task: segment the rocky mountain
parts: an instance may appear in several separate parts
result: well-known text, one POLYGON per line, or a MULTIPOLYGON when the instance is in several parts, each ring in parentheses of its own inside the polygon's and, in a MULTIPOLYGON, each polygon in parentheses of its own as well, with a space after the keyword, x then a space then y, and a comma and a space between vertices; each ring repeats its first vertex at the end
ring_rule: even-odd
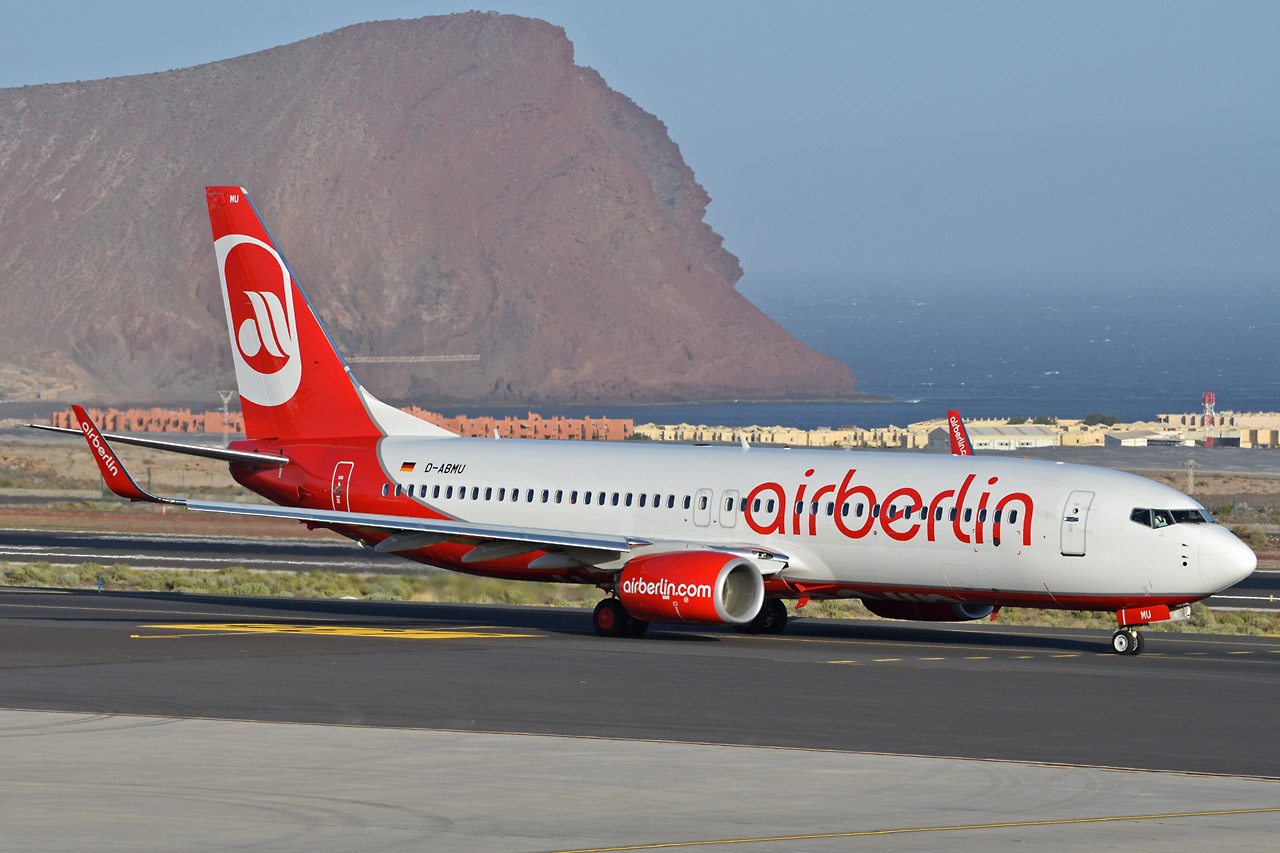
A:
POLYGON ((150 75, 0 90, 0 398, 42 387, 132 402, 212 399, 215 387, 231 387, 232 371, 203 196, 207 183, 246 187, 341 349, 353 356, 480 355, 479 360, 440 364, 368 364, 356 368, 368 388, 391 400, 488 402, 856 398, 850 368, 803 346, 734 290, 741 267, 703 219, 709 199, 661 123, 575 60, 564 30, 539 20, 493 14, 469 14, 364 24, 236 59, 150 75))

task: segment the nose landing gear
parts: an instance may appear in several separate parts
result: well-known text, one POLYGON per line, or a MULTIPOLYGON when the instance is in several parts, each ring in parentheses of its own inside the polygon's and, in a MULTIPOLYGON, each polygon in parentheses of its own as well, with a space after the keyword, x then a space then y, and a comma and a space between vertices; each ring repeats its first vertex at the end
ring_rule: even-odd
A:
POLYGON ((1189 619, 1191 611, 1189 604, 1172 610, 1166 605, 1150 605, 1152 606, 1128 608, 1117 611, 1118 629, 1113 633, 1111 642, 1113 650, 1118 654, 1127 655, 1135 655, 1140 654, 1144 646, 1143 636, 1138 629, 1153 622, 1164 621, 1180 621, 1189 619))
POLYGON ((1125 655, 1136 655, 1141 653, 1145 643, 1142 633, 1135 627, 1122 627, 1113 633, 1111 642, 1113 650, 1118 654, 1125 655))

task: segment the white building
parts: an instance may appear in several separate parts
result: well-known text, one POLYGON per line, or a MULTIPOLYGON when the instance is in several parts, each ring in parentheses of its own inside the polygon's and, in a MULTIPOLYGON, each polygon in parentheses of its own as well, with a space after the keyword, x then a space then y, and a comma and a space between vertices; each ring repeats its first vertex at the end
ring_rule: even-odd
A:
MULTIPOLYGON (((1025 448, 1052 447, 1059 445, 1059 434, 1053 427, 1040 425, 1020 425, 1016 426, 1002 425, 967 425, 966 429, 974 450, 1015 450, 1025 448)), ((929 432, 929 447, 933 449, 948 450, 950 446, 949 432, 944 426, 929 432)))

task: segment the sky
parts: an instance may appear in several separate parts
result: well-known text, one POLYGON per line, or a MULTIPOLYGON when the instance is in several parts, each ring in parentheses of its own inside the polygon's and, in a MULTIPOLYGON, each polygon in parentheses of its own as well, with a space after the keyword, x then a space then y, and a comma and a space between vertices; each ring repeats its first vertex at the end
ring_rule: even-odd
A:
MULTIPOLYGON (((1010 281, 1063 285, 1090 279, 1156 289, 1163 282, 1280 281, 1280 3, 1268 2, 793 2, 630 0, 479 0, 476 8, 541 18, 566 28, 578 63, 598 69, 608 84, 662 119, 712 200, 707 219, 745 268, 744 290, 754 283, 862 280, 1001 286, 1010 281)), ((0 34, 0 88, 160 71, 243 55, 360 22, 467 11, 469 5, 431 0, 262 0, 191 4, 138 0, 111 3, 49 0, 7 5, 0 34)))

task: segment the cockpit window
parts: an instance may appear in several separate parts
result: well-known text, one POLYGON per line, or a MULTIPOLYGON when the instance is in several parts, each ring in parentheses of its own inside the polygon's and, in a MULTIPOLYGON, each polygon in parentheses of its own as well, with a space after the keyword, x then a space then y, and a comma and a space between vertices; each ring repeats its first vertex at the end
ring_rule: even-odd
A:
POLYGON ((1213 521, 1205 511, 1197 509, 1181 509, 1175 510, 1140 508, 1136 508, 1131 511, 1130 520, 1149 527, 1158 529, 1177 523, 1210 523, 1213 521))

